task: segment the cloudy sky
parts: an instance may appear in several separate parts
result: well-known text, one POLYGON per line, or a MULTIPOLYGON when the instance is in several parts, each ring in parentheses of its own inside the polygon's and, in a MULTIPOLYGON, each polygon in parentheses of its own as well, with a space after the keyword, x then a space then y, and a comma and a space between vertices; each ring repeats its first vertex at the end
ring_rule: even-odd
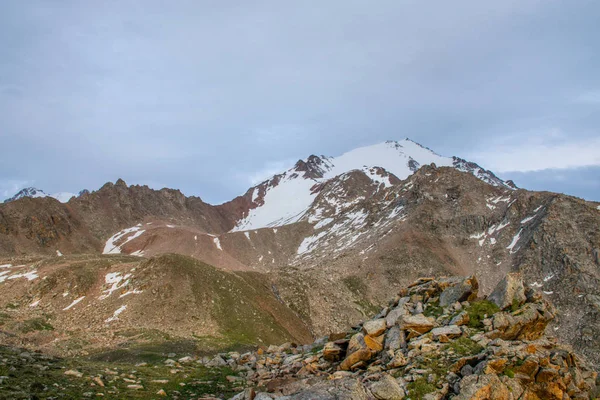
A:
POLYGON ((596 0, 410 1, 406 0, 289 2, 279 1, 118 0, 110 1, 29 0, 0 2, 0 199, 11 195, 23 186, 35 186, 49 192, 95 189, 120 177, 130 183, 179 188, 187 195, 198 195, 213 204, 228 200, 258 181, 311 154, 338 155, 358 146, 408 137, 444 155, 457 155, 474 161, 525 188, 558 191, 600 201, 600 3, 596 0))

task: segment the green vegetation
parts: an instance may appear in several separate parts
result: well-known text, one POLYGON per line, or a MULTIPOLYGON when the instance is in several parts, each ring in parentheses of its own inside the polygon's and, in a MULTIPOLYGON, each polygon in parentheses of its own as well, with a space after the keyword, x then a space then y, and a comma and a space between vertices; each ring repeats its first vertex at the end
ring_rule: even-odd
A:
POLYGON ((436 387, 432 384, 427 382, 426 378, 422 377, 408 384, 407 387, 409 394, 410 398, 415 400, 419 400, 423 399, 425 395, 432 392, 436 390, 436 387))
POLYGON ((173 285, 191 285, 191 294, 196 307, 209 313, 219 326, 219 333, 213 337, 198 337, 198 343, 212 351, 224 351, 245 349, 258 343, 280 343, 300 340, 291 336, 289 332, 305 332, 308 339, 311 335, 298 317, 274 297, 270 282, 260 273, 230 273, 216 268, 189 257, 173 254, 167 254, 147 261, 141 266, 162 274, 167 274, 166 281, 173 285))
POLYGON ((443 350, 453 350, 456 355, 463 356, 476 355, 482 351, 484 347, 482 347, 474 341, 469 338, 461 337, 451 342, 443 350))
POLYGON ((501 310, 493 303, 487 300, 482 300, 480 301, 476 301, 470 304, 470 305, 466 310, 470 318, 468 326, 472 328, 481 329, 483 328, 483 320, 488 317, 489 317, 501 310))
POLYGON ((370 317, 380 311, 380 308, 365 299, 360 299, 362 300, 355 300, 354 303, 358 305, 360 308, 363 315, 367 317, 370 317))
POLYGON ((511 312, 513 312, 513 313, 519 309, 520 308, 519 305, 520 305, 518 300, 515 298, 514 298, 511 304, 511 312))
POLYGON ((503 374, 510 378, 514 378, 515 374, 513 370, 511 369, 508 369, 504 370, 503 374))
POLYGON ((23 333, 27 333, 31 332, 38 331, 54 330, 54 327, 43 318, 34 318, 23 321, 20 325, 20 331, 23 333))
POLYGON ((3 312, 0 312, 0 326, 2 326, 8 321, 12 319, 11 315, 3 312))
POLYGON ((349 276, 341 280, 347 288, 355 294, 362 297, 367 291, 367 287, 365 283, 357 276, 349 276))
POLYGON ((171 373, 172 367, 166 366, 163 358, 152 364, 143 365, 126 363, 112 363, 84 360, 48 359, 37 359, 24 363, 18 355, 20 351, 0 346, 0 359, 9 359, 12 366, 0 364, 0 376, 7 376, 0 388, 0 399, 61 398, 70 399, 91 397, 140 399, 155 398, 158 391, 162 389, 167 393, 168 398, 173 398, 175 393, 179 398, 196 398, 207 394, 221 398, 229 398, 241 389, 241 383, 232 383, 228 381, 227 376, 237 376, 236 372, 227 367, 209 368, 192 364, 177 367, 178 373, 171 373), (68 376, 63 373, 68 370, 75 370, 83 373, 83 377, 68 376), (92 379, 100 376, 105 386, 90 385, 92 379), (144 388, 136 390, 128 387, 133 381, 144 388), (38 368, 40 363, 48 367, 43 369, 38 368), (163 382, 152 382, 156 380, 163 382))
POLYGON ((423 313, 426 317, 432 317, 437 318, 442 315, 443 311, 443 307, 439 306, 439 299, 438 301, 432 302, 427 303, 425 309, 423 313))

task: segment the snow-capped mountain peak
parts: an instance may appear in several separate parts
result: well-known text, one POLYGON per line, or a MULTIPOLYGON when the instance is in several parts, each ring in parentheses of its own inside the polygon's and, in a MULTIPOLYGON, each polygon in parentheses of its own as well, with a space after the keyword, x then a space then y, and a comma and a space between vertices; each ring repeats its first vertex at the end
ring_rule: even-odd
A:
POLYGON ((68 202, 72 197, 76 196, 75 194, 66 192, 60 192, 53 194, 46 194, 43 190, 32 187, 28 187, 21 190, 13 196, 9 198, 4 201, 6 203, 17 200, 27 197, 34 198, 50 197, 54 198, 62 203, 68 202))
POLYGON ((492 173, 475 164, 456 157, 445 157, 407 138, 399 141, 390 141, 354 149, 336 157, 317 156, 313 155, 304 160, 299 160, 294 167, 250 189, 251 195, 251 204, 247 214, 237 224, 233 231, 240 231, 279 226, 300 221, 310 207, 325 182, 354 170, 360 170, 372 179, 374 184, 382 184, 382 176, 390 174, 399 180, 406 179, 424 165, 434 164, 439 167, 453 167, 465 172, 471 173, 480 179, 492 185, 514 189, 514 187, 498 178, 492 173), (379 173, 373 173, 375 167, 379 173))

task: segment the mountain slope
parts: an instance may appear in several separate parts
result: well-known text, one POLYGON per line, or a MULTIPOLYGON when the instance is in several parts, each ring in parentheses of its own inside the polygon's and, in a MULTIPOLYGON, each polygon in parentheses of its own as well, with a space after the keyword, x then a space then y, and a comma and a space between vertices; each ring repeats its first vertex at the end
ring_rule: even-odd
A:
POLYGON ((268 278, 256 273, 229 273, 182 255, 167 254, 155 258, 145 259, 123 256, 99 256, 57 257, 49 259, 15 259, 13 264, 3 264, 0 270, 0 283, 3 293, 0 303, 3 342, 40 349, 56 354, 88 353, 114 349, 125 343, 130 347, 145 345, 166 346, 171 343, 195 340, 198 348, 204 351, 251 345, 258 343, 270 344, 288 341, 306 342, 312 339, 311 333, 301 320, 277 299, 270 289, 268 278), (40 329, 28 329, 34 321, 40 329))

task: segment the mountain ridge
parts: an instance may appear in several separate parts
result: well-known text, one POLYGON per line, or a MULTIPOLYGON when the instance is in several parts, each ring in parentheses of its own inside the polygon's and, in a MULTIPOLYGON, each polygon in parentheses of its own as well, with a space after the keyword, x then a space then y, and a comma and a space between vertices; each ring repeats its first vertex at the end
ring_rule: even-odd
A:
MULTIPOLYGON (((522 271, 527 284, 543 288, 544 294, 555 301, 561 312, 553 324, 553 332, 597 363, 599 351, 592 332, 599 329, 600 241, 600 219, 599 204, 560 194, 513 189, 508 183, 494 185, 489 174, 478 165, 445 157, 439 166, 406 155, 397 156, 396 142, 382 144, 401 163, 396 167, 365 166, 360 158, 347 161, 315 156, 300 161, 291 169, 257 185, 232 201, 215 206, 172 189, 153 190, 146 186, 128 185, 122 180, 106 184, 97 191, 85 193, 65 204, 46 198, 26 198, 0 205, 0 255, 8 265, 16 257, 35 254, 45 257, 108 253, 150 258, 172 253, 189 256, 223 270, 261 273, 270 280, 272 292, 316 334, 324 334, 327 329, 344 329, 348 321, 356 322, 386 301, 389 291, 425 275, 479 275, 482 294, 488 294, 505 273, 522 271), (236 229, 250 211, 273 206, 269 194, 286 183, 299 186, 304 199, 289 210, 287 200, 277 204, 287 214, 274 225, 236 229)), ((10 285, 27 278, 18 272, 8 274, 2 285, 10 285)), ((425 148, 417 147, 430 158, 440 157, 425 148)))

